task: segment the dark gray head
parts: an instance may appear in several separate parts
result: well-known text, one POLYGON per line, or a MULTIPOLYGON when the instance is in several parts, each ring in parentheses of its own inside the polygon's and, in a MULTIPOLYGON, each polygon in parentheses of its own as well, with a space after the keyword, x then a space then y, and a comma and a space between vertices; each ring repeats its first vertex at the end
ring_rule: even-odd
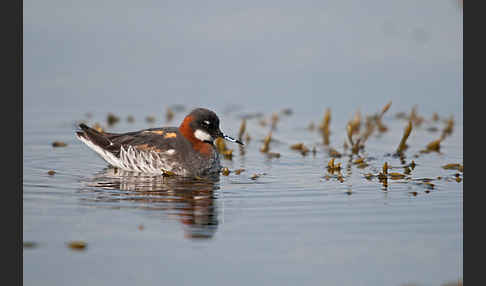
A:
POLYGON ((207 109, 201 108, 193 109, 189 115, 192 119, 189 125, 194 131, 194 136, 199 140, 212 143, 213 140, 219 137, 223 137, 224 136, 219 127, 219 119, 217 115, 212 111, 207 109))
POLYGON ((192 132, 193 136, 198 140, 212 144, 216 138, 221 137, 229 141, 238 143, 243 145, 243 143, 230 137, 223 134, 219 127, 219 119, 217 115, 213 111, 203 108, 196 108, 189 113, 184 120, 180 128, 187 132, 192 132), (190 128, 190 131, 185 129, 190 128))

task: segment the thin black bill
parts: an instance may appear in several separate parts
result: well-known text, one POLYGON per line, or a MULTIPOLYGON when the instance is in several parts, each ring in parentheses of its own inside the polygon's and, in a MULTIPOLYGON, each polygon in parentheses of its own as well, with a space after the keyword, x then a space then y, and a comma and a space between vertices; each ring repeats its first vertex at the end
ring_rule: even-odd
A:
POLYGON ((244 145, 244 143, 237 139, 235 139, 226 135, 223 135, 224 139, 225 139, 231 142, 237 143, 243 145, 244 145))

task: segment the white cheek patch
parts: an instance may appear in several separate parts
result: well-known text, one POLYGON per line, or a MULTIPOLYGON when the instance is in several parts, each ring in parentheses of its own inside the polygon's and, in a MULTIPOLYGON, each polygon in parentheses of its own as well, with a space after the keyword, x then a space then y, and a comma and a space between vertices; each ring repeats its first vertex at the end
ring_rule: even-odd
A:
POLYGON ((206 132, 199 129, 198 129, 194 132, 194 136, 199 140, 204 141, 213 141, 213 139, 211 135, 210 135, 206 132))

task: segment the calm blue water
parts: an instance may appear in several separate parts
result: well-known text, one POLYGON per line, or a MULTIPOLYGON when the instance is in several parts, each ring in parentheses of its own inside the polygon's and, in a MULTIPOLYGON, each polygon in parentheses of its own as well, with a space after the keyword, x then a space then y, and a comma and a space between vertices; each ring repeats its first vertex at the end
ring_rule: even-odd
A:
POLYGON ((304 3, 251 2, 235 8, 223 3, 183 5, 178 2, 144 3, 84 2, 66 6, 53 0, 42 4, 30 0, 24 3, 23 239, 37 245, 23 250, 23 280, 25 285, 343 285, 437 285, 463 279, 463 173, 440 168, 447 163, 463 163, 462 60, 462 11, 454 1, 428 3, 405 1, 366 7, 339 2, 327 4, 304 3), (223 132, 236 138, 243 116, 259 113, 263 116, 247 120, 247 132, 251 137, 242 154, 237 145, 227 144, 233 151, 233 160, 222 159, 222 164, 233 171, 244 167, 245 171, 197 182, 113 171, 100 158, 74 137, 76 123, 82 120, 91 125, 97 122, 111 132, 124 132, 159 126, 177 126, 189 110, 198 106, 210 108, 219 115, 223 132), (359 109, 363 118, 377 112, 390 100, 393 104, 382 119, 389 131, 369 137, 362 154, 369 166, 360 170, 343 146, 346 139, 346 125, 359 109), (425 122, 414 128, 407 142, 406 163, 417 163, 409 179, 389 180, 386 190, 377 178, 366 180, 366 173, 378 174, 385 162, 394 167, 402 166, 401 160, 390 155, 398 146, 407 121, 395 117, 398 112, 410 113, 414 104, 425 122), (343 183, 325 169, 330 158, 319 132, 306 129, 312 121, 317 127, 327 107, 331 109, 330 146, 345 154, 335 160, 342 164, 343 183), (428 143, 439 138, 448 117, 454 117, 454 130, 441 144, 440 153, 420 154, 428 143), (271 113, 281 114, 269 149, 282 157, 269 159, 259 151, 269 130, 271 113), (166 109, 178 103, 184 106, 169 123, 165 120, 166 109), (317 151, 303 156, 289 147, 300 142, 317 151), (69 250, 67 242, 80 239, 88 244, 84 251, 69 250), (121 121, 110 128, 105 121, 109 112, 119 115, 121 121), (423 178, 433 179, 433 190, 420 183, 423 178), (67 147, 52 148, 53 141, 64 141, 67 147), (155 124, 144 121, 149 114, 156 117, 155 124), (293 111, 290 115, 279 113, 287 107, 293 111), (132 124, 126 121, 128 114, 136 118, 132 124), (442 120, 432 121, 434 111, 442 120), (457 172, 462 181, 454 180, 457 172))

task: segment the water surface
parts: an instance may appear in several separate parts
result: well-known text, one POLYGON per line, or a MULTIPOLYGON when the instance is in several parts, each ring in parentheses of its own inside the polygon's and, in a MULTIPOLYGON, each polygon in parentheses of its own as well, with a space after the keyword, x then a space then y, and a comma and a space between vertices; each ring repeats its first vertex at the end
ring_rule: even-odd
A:
MULTIPOLYGON (((272 152, 279 152, 282 157, 270 159, 260 152, 263 138, 270 130, 270 125, 262 127, 259 118, 247 119, 247 130, 251 137, 242 154, 237 145, 228 145, 234 152, 232 160, 223 159, 222 164, 232 170, 244 168, 245 172, 201 180, 154 177, 109 168, 98 156, 74 138, 73 132, 76 119, 104 123, 106 115, 96 113, 89 119, 84 115, 64 121, 45 112, 40 120, 25 118, 24 139, 24 241, 36 242, 38 247, 24 250, 24 281, 29 285, 32 278, 42 284, 98 285, 157 282, 183 283, 280 284, 292 285, 301 281, 351 285, 399 285, 409 281, 434 285, 462 278, 462 213, 463 183, 455 181, 456 170, 446 170, 440 167, 449 163, 462 163, 462 125, 456 122, 452 134, 443 141, 440 153, 419 153, 429 142, 439 137, 445 123, 428 120, 412 131, 405 160, 417 162, 410 178, 416 179, 431 178, 435 187, 431 189, 419 181, 403 180, 390 180, 387 189, 375 178, 367 181, 365 174, 378 174, 384 162, 392 166, 402 166, 401 159, 390 155, 397 147, 407 122, 394 116, 396 108, 391 108, 383 120, 390 131, 381 134, 377 132, 369 139, 362 154, 370 165, 362 170, 352 163, 358 157, 343 149, 346 121, 331 120, 331 146, 346 155, 334 161, 342 163, 343 183, 325 169, 330 158, 319 132, 306 129, 310 122, 319 123, 324 114, 302 114, 297 111, 290 115, 281 115, 270 146, 272 152), (315 155, 310 152, 306 155, 290 149, 290 145, 303 141, 309 148, 316 147, 315 155), (66 242, 79 239, 88 243, 85 251, 75 252, 66 247, 66 242), (49 144, 56 140, 67 142, 67 147, 54 148, 49 144), (428 126, 438 126, 438 132, 426 131, 428 126), (56 175, 47 175, 48 170, 56 170, 56 175), (256 180, 250 178, 255 174, 262 174, 256 180)), ((224 133, 236 135, 243 116, 251 113, 243 108, 229 112, 220 111, 224 133)), ((123 118, 112 130, 133 130, 152 126, 144 121, 143 112, 134 113, 135 123, 129 123, 123 118)), ((185 112, 178 112, 174 119, 174 124, 181 120, 185 112)), ((166 124, 160 115, 159 124, 166 124)), ((403 173, 402 167, 392 170, 403 173)))

